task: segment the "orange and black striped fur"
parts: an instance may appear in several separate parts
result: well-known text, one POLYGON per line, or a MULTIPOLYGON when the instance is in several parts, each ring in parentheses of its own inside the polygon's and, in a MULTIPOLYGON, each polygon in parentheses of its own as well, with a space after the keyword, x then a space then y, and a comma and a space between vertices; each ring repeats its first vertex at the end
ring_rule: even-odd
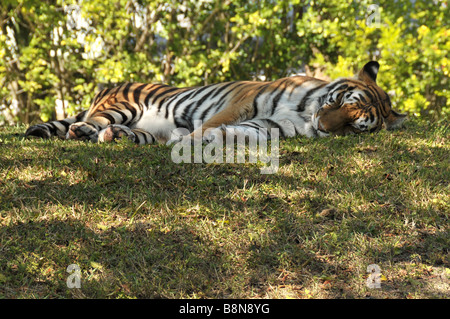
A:
MULTIPOLYGON (((46 138, 57 136, 68 139, 76 139, 103 142, 127 137, 139 144, 173 142, 172 133, 176 128, 184 128, 187 134, 181 138, 194 139, 200 129, 203 134, 208 128, 209 135, 222 134, 230 129, 236 134, 258 135, 261 129, 279 128, 280 136, 306 135, 310 137, 347 134, 378 131, 384 126, 388 129, 400 127, 407 116, 395 112, 392 108, 389 97, 376 83, 379 64, 373 61, 366 64, 354 78, 344 78, 329 82, 305 76, 295 76, 268 82, 237 81, 192 88, 177 88, 159 84, 128 83, 117 87, 103 90, 96 95, 90 108, 74 117, 32 126, 27 129, 26 136, 36 136, 46 138)), ((200 135, 207 141, 210 136, 200 135)))

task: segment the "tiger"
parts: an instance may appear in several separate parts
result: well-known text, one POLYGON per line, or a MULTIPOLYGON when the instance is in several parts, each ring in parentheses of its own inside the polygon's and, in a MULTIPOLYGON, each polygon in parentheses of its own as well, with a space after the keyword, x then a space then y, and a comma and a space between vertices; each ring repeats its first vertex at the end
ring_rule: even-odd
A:
MULTIPOLYGON (((291 76, 272 81, 235 81, 212 84, 204 86, 179 88, 163 84, 127 83, 111 88, 105 88, 96 94, 89 109, 69 118, 30 126, 26 131, 25 137, 50 138, 54 136, 70 140, 85 140, 95 142, 111 142, 126 138, 140 145, 155 143, 173 144, 181 140, 193 141, 199 137, 206 142, 223 135, 230 130, 238 134, 258 136, 262 130, 277 129, 281 138, 301 135, 309 137, 322 137, 377 132, 384 128, 390 130, 401 127, 407 116, 393 110, 389 95, 377 85, 376 81, 380 65, 375 61, 371 61, 366 64, 352 77, 341 78, 331 81, 301 75, 291 76), (172 133, 177 130, 185 133, 177 135, 172 133)), ((270 139, 270 133, 266 133, 266 137, 270 139)))

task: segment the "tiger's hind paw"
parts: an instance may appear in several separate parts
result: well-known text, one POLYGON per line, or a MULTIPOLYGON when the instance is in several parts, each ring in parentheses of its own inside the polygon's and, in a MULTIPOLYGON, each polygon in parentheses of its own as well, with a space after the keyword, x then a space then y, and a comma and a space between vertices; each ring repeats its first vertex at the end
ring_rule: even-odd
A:
POLYGON ((96 128, 92 125, 88 123, 82 122, 78 122, 69 126, 69 129, 66 135, 66 139, 84 140, 88 140, 93 142, 97 142, 98 138, 98 132, 96 128))
POLYGON ((101 131, 100 132, 98 136, 98 141, 101 142, 112 142, 119 139, 126 137, 133 142, 135 142, 136 138, 136 136, 134 132, 128 127, 124 125, 114 124, 110 125, 101 131))

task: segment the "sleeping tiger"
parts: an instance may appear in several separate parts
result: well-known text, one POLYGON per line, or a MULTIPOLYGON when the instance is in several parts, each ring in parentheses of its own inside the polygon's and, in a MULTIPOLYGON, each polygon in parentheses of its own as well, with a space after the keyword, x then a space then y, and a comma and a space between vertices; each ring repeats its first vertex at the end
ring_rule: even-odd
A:
POLYGON ((235 132, 247 135, 258 135, 260 131, 270 132, 271 128, 278 128, 280 137, 290 137, 302 134, 309 137, 350 134, 379 131, 383 126, 388 130, 400 127, 406 118, 404 114, 397 113, 392 108, 389 96, 376 83, 379 66, 378 62, 370 61, 352 78, 343 78, 329 82, 306 76, 295 76, 284 78, 271 82, 238 81, 208 85, 202 87, 176 88, 161 84, 128 83, 114 88, 105 89, 97 93, 90 108, 73 117, 62 120, 30 126, 24 135, 46 138, 56 136, 67 139, 86 140, 97 142, 108 142, 126 137, 138 144, 145 144, 157 142, 170 144, 182 139, 193 140, 199 136, 206 142, 231 129, 235 132), (185 135, 173 137, 173 130, 184 128, 185 135))

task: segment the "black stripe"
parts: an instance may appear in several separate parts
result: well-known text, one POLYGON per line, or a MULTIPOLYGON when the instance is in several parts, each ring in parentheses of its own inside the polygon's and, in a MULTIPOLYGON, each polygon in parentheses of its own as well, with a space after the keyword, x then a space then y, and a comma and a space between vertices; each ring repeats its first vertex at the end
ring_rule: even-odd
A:
POLYGON ((45 123, 49 126, 48 129, 49 129, 51 133, 56 133, 57 129, 56 125, 52 122, 48 122, 50 123, 45 123))
POLYGON ((199 94, 203 92, 205 90, 211 87, 212 86, 214 85, 212 84, 213 85, 208 85, 198 88, 196 91, 196 93, 199 94))
MULTIPOLYGON (((340 91, 345 90, 350 86, 346 83, 336 88, 334 91, 340 91)), ((330 92, 331 94, 331 91, 330 92)))
POLYGON ((247 122, 245 122, 238 124, 242 126, 247 126, 255 129, 259 129, 263 127, 262 126, 258 124, 251 121, 247 122))
POLYGON ((142 136, 144 140, 145 144, 149 144, 145 133, 143 132, 138 132, 141 136, 142 134, 142 136))
POLYGON ((156 140, 155 136, 151 133, 147 132, 147 133, 150 137, 151 139, 151 143, 155 142, 156 140))
POLYGON ((142 107, 139 108, 140 113, 139 111, 139 116, 134 118, 133 121, 133 123, 135 123, 141 120, 141 119, 144 114, 143 110, 142 112, 142 107))
MULTIPOLYGON (((98 125, 94 123, 89 122, 85 122, 85 124, 90 126, 97 130, 98 131, 100 131, 102 127, 101 127, 98 125)), ((100 115, 98 114, 94 115, 96 116, 100 115)))
MULTIPOLYGON (((238 83, 237 85, 228 91, 222 96, 221 97, 219 101, 210 105, 209 107, 204 110, 200 116, 201 121, 202 120, 203 122, 206 116, 213 107, 215 107, 215 112, 221 108, 224 104, 226 101, 226 99, 230 93, 236 93, 235 95, 236 96, 238 95, 241 90, 240 89, 237 93, 236 90, 237 88, 241 86, 245 87, 245 82, 239 82, 233 81, 235 82, 230 82, 225 85, 221 87, 220 92, 221 92, 225 89, 233 84, 238 83)), ((216 92, 216 93, 211 99, 215 98, 219 92, 216 92)))
POLYGON ((195 89, 191 89, 194 90, 189 94, 187 94, 178 101, 175 105, 172 111, 173 116, 175 116, 175 113, 178 107, 185 101, 195 94, 196 90, 195 89))
POLYGON ((347 82, 347 79, 340 79, 342 80, 337 80, 339 81, 328 83, 330 84, 327 84, 331 86, 327 87, 328 91, 329 92, 333 91, 335 88, 342 84, 347 82))
POLYGON ((67 131, 68 127, 72 124, 70 123, 65 120, 60 120, 62 121, 59 121, 65 128, 67 131))
POLYGON ((212 107, 217 105, 221 102, 222 103, 224 103, 225 100, 221 100, 223 101, 219 101, 215 103, 213 103, 202 112, 202 114, 201 114, 199 119, 203 122, 206 116, 211 109, 212 107))
POLYGON ((102 94, 100 98, 101 99, 107 95, 111 90, 111 88, 108 88, 104 89, 102 94))
POLYGON ((326 83, 321 83, 320 85, 314 88, 307 91, 305 95, 300 102, 297 107, 297 111, 299 112, 303 112, 305 110, 306 104, 309 98, 317 91, 321 89, 328 84, 326 83))
POLYGON ((384 112, 384 108, 382 104, 383 103, 381 98, 379 94, 376 89, 371 86, 368 86, 369 90, 376 96, 377 101, 374 102, 376 106, 375 109, 382 113, 381 114, 385 119, 389 114, 384 112))
MULTIPOLYGON (((213 99, 218 95, 224 90, 233 84, 237 82, 235 81, 231 82, 225 84, 218 89, 211 98, 212 99, 213 99)), ((233 88, 234 90, 237 86, 234 88, 233 88)), ((243 83, 239 84, 240 85, 243 83)))
POLYGON ((76 122, 79 122, 83 120, 84 116, 88 110, 85 110, 83 111, 76 116, 76 122))
POLYGON ((168 89, 163 92, 162 92, 155 96, 152 102, 152 103, 156 101, 161 97, 167 94, 176 90, 180 90, 177 88, 173 87, 168 89))
MULTIPOLYGON (((295 91, 297 88, 301 87, 308 82, 313 81, 318 81, 322 82, 322 84, 326 85, 330 83, 325 81, 314 78, 310 78, 306 79, 298 84, 294 81, 292 81, 292 84, 293 88, 289 94, 289 99, 290 99, 292 95, 295 91)), ((289 84, 288 86, 290 86, 289 84)))
POLYGON ((110 88, 106 88, 106 89, 101 90, 97 95, 94 101, 94 104, 98 104, 96 103, 101 100, 111 89, 110 88))
POLYGON ((344 83, 345 83, 343 87, 343 88, 347 88, 349 83, 351 83, 357 86, 360 85, 361 85, 361 83, 354 80, 348 79, 340 79, 342 80, 337 80, 339 81, 329 83, 328 85, 330 85, 328 88, 328 92, 331 93, 336 87, 336 90, 340 89, 342 88, 337 88, 340 85, 344 83))
POLYGON ((368 86, 368 88, 375 98, 376 102, 380 101, 381 100, 380 96, 377 91, 376 89, 371 86, 368 86))
MULTIPOLYGON (((167 119, 169 115, 169 109, 171 104, 185 92, 191 90, 189 89, 180 89, 180 92, 172 95, 167 102, 167 104, 165 108, 165 118, 167 119)), ((181 99, 183 99, 187 96, 185 96, 181 99)))
POLYGON ((187 121, 191 122, 191 119, 187 117, 187 115, 192 107, 193 107, 194 104, 192 103, 188 105, 184 108, 184 109, 181 115, 181 119, 182 118, 187 121))
POLYGON ((377 108, 375 106, 376 117, 377 115, 377 121, 380 121, 382 117, 381 111, 377 108))
MULTIPOLYGON (((186 101, 190 99, 194 96, 197 91, 195 88, 190 94, 188 94, 178 101, 175 105, 172 111, 172 115, 175 119, 176 117, 176 112, 179 107, 186 101)), ((183 111, 181 115, 181 118, 186 121, 185 117, 188 111, 188 107, 186 107, 183 111)), ((183 125, 182 127, 184 127, 183 125)))
POLYGON ((215 114, 216 113, 220 110, 221 110, 224 105, 227 101, 226 97, 225 99, 224 97, 220 102, 219 104, 215 105, 214 110, 215 114))
POLYGON ((145 144, 149 144, 155 141, 156 140, 154 136, 149 132, 142 129, 137 129, 132 131, 137 135, 137 140, 135 140, 136 143, 140 143, 142 139, 144 140, 145 144))
MULTIPOLYGON (((272 110, 271 115, 273 115, 278 105, 279 100, 286 90, 288 86, 287 83, 282 90, 273 98, 272 103, 272 110)), ((276 89, 277 90, 281 87, 281 83, 276 89)), ((287 81, 283 81, 282 84, 283 84, 287 81)))
POLYGON ((189 132, 193 132, 194 130, 193 124, 191 122, 187 121, 183 118, 174 118, 174 122, 177 128, 186 128, 189 132))
POLYGON ((368 96, 370 100, 374 100, 374 97, 370 89, 364 89, 363 92, 368 96))
POLYGON ((134 119, 135 118, 137 113, 136 108, 129 104, 130 103, 124 102, 119 103, 121 104, 128 110, 132 113, 132 119, 134 119))
POLYGON ((148 108, 149 106, 149 102, 152 96, 158 91, 162 88, 164 88, 168 86, 166 85, 157 85, 154 89, 149 92, 148 93, 146 97, 145 96, 144 105, 148 108))
POLYGON ((285 133, 281 125, 280 125, 276 122, 270 119, 266 119, 268 123, 269 123, 273 126, 274 126, 279 129, 281 133, 281 137, 284 137, 285 135, 285 133))
POLYGON ((128 120, 128 118, 125 113, 124 114, 121 110, 114 108, 110 109, 110 110, 115 112, 119 114, 122 118, 122 122, 121 123, 125 124, 128 120))
POLYGON ((201 99, 196 102, 195 106, 191 111, 189 117, 192 118, 194 114, 197 110, 206 100, 207 99, 218 89, 217 87, 212 90, 204 95, 201 99))
POLYGON ((343 98, 346 92, 343 88, 343 92, 342 90, 340 93, 339 92, 336 100, 336 102, 337 102, 341 103, 339 105, 340 108, 343 104, 344 100, 344 98, 343 98))
POLYGON ((129 101, 128 92, 129 94, 130 87, 134 84, 132 83, 127 83, 124 88, 122 92, 123 95, 125 100, 128 101, 129 101))
POLYGON ((168 98, 167 94, 174 91, 179 90, 179 88, 172 87, 174 88, 170 88, 154 97, 153 101, 152 103, 156 101, 161 97, 164 96, 159 103, 157 108, 157 112, 159 113, 163 103, 168 98))
POLYGON ((121 90, 124 85, 123 84, 118 86, 117 86, 112 89, 110 93, 111 96, 115 98, 120 90, 121 90))
MULTIPOLYGON (((191 121, 191 118, 187 116, 190 111, 194 105, 194 103, 191 104, 185 107, 181 116, 184 119, 188 121, 191 121)), ((210 87, 211 86, 205 86, 201 88, 194 91, 194 96, 196 96, 202 92, 206 89, 210 87)))
POLYGON ((260 88, 259 92, 257 93, 253 101, 253 105, 254 113, 252 118, 253 118, 257 117, 258 113, 258 105, 257 100, 264 92, 272 83, 273 82, 268 82, 270 83, 267 83, 261 87, 260 88))
POLYGON ((97 103, 100 98, 101 94, 104 90, 100 91, 95 95, 95 96, 92 103, 94 105, 97 103))
POLYGON ((95 104, 97 103, 98 99, 99 99, 101 94, 104 90, 99 91, 96 95, 95 95, 92 103, 95 104))
POLYGON ((167 119, 169 114, 169 106, 171 102, 168 102, 166 107, 165 110, 165 116, 164 114, 165 119, 167 119))
POLYGON ((216 107, 216 110, 223 106, 226 100, 224 97, 223 99, 218 101, 219 102, 213 103, 210 106, 204 110, 200 116, 200 120, 203 122, 206 116, 213 107, 216 107))
POLYGON ((113 116, 107 113, 103 113, 103 112, 96 115, 97 116, 101 116, 109 120, 111 124, 115 124, 115 120, 113 116))
POLYGON ((139 104, 140 97, 142 89, 148 85, 149 84, 142 84, 142 85, 138 87, 135 90, 134 88, 133 95, 133 99, 135 103, 139 104))
MULTIPOLYGON (((188 117, 188 112, 190 112, 192 108, 196 104, 192 103, 184 108, 183 112, 181 117, 186 120, 191 121, 191 119, 192 118, 188 117)), ((195 97, 205 90, 211 86, 205 86, 201 88, 194 91, 195 92, 194 97, 195 97)))
POLYGON ((369 117, 371 122, 375 121, 374 120, 374 116, 373 111, 372 113, 369 109, 369 117))
MULTIPOLYGON (((245 85, 249 83, 245 82, 239 82, 238 85, 237 85, 231 90, 233 91, 235 96, 239 96, 239 95, 242 91, 246 89, 247 85, 245 85), (240 86, 241 88, 238 90, 237 90, 240 86)), ((241 99, 245 98, 246 96, 245 94, 241 99)))
POLYGON ((367 101, 366 99, 362 94, 358 94, 358 96, 359 100, 363 103, 367 103, 367 101))

